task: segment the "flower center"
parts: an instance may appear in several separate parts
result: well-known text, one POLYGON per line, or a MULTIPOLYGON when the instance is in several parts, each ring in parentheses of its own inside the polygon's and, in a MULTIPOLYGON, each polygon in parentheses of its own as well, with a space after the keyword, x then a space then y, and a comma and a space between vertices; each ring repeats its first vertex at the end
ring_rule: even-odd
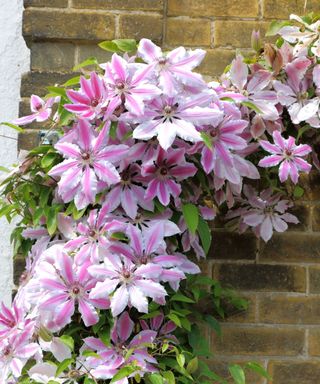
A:
POLYGON ((125 279, 129 279, 131 275, 130 271, 126 270, 123 272, 123 276, 125 279))
POLYGON ((37 104, 35 107, 35 108, 37 111, 41 111, 42 107, 42 105, 41 104, 37 104))
POLYGON ((166 176, 168 173, 168 169, 165 167, 161 167, 160 169, 160 173, 162 176, 166 176))
POLYGON ((98 103, 99 105, 99 100, 97 99, 93 99, 91 102, 91 106, 93 107, 97 107, 98 103))
POLYGON ((125 83, 121 81, 117 83, 116 88, 119 90, 123 90, 125 87, 125 83))
POLYGON ((90 230, 88 234, 90 238, 91 237, 94 237, 96 233, 94 230, 90 230))
POLYGON ((289 158, 292 156, 292 151, 287 149, 285 151, 285 155, 288 159, 289 158))
POLYGON ((11 350, 10 346, 6 346, 3 352, 3 356, 9 356, 11 352, 11 350))
POLYGON ((124 170, 121 174, 121 178, 124 184, 128 184, 130 183, 131 175, 129 167, 128 168, 124 170))
POLYGON ((166 115, 170 115, 173 111, 173 109, 170 105, 166 105, 164 108, 164 110, 163 110, 166 115))
POLYGON ((168 60, 164 57, 162 57, 158 59, 158 63, 161 65, 165 65, 167 61, 168 60))
POLYGON ((74 295, 78 295, 80 292, 80 288, 78 287, 73 287, 72 292, 74 295))
POLYGON ((90 153, 86 152, 85 152, 81 154, 82 158, 82 159, 86 161, 90 159, 90 153))
POLYGON ((147 264, 148 263, 148 259, 147 255, 143 255, 140 260, 140 263, 143 264, 147 264))

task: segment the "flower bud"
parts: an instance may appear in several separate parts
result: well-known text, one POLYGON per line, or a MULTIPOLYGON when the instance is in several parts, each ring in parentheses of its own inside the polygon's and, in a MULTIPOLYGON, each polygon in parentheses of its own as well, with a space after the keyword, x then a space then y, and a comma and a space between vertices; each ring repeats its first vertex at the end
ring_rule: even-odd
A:
POLYGON ((262 46, 262 41, 260 36, 260 32, 259 30, 257 31, 253 30, 252 32, 251 39, 251 47, 258 53, 260 53, 262 46))
POLYGON ((39 332, 39 336, 43 341, 48 342, 52 341, 53 336, 51 332, 46 328, 43 326, 41 326, 39 332))

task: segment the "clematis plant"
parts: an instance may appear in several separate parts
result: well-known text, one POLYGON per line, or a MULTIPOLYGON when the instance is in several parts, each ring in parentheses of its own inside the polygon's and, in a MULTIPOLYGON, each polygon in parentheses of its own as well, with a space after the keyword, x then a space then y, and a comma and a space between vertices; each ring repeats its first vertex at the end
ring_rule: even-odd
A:
MULTIPOLYGON (((249 230, 267 242, 274 232, 283 232, 299 221, 290 211, 295 199, 303 194, 303 187, 298 185, 301 173, 310 173, 313 164, 316 172, 320 169, 315 132, 320 125, 320 100, 319 18, 291 16, 302 27, 275 22, 268 33, 281 35, 276 45, 267 45, 262 49, 259 33, 255 32, 252 39, 256 55, 253 59, 237 55, 220 79, 208 83, 194 70, 206 55, 202 49, 189 50, 180 47, 166 53, 148 39, 101 42, 100 47, 113 52, 110 62, 98 65, 96 60, 87 60, 78 67, 83 73, 61 86, 50 87, 47 97, 31 96, 31 115, 17 119, 14 123, 21 125, 49 120, 49 132, 55 131, 59 138, 55 144, 42 144, 30 151, 2 182, 0 214, 11 220, 17 215, 19 221, 12 235, 14 251, 26 256, 26 268, 11 308, 2 304, 0 316, 0 383, 159 384, 226 383, 231 381, 216 374, 199 356, 210 357, 211 351, 200 331, 207 325, 220 332, 217 320, 226 314, 221 303, 227 301, 240 310, 245 308, 245 302, 211 278, 201 276, 198 261, 210 252, 211 236, 209 222, 216 217, 242 232, 249 230), (96 65, 95 70, 86 70, 87 64, 96 65)), ((245 370, 252 369, 268 378, 262 367, 252 363, 242 366, 234 364, 228 368, 236 383, 245 376, 245 370)))

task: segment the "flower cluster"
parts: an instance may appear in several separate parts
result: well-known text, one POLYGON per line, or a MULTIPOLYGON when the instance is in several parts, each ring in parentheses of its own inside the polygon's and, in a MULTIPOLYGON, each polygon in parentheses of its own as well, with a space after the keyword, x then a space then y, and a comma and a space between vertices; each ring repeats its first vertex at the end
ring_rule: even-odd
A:
MULTIPOLYGON (((292 17, 304 26, 278 26, 282 41, 278 46, 266 46, 262 55, 250 60, 238 55, 218 82, 207 82, 194 70, 205 57, 202 49, 188 50, 181 47, 165 53, 150 40, 142 39, 137 46, 128 39, 116 50, 118 40, 103 45, 114 51, 110 62, 99 65, 97 69, 67 83, 65 89, 50 87, 50 95, 43 100, 33 94, 31 98, 31 115, 15 120, 20 125, 48 120, 57 105, 57 110, 51 120, 59 135, 58 143, 37 147, 5 181, 4 194, 11 204, 3 211, 6 215, 25 214, 16 235, 19 239, 18 245, 27 255, 26 269, 11 309, 3 305, 0 314, 0 383, 18 383, 21 378, 32 383, 97 383, 101 380, 119 384, 138 383, 172 383, 171 368, 185 378, 180 382, 191 383, 197 368, 191 352, 181 353, 185 337, 179 338, 179 328, 191 331, 189 304, 199 300, 204 294, 197 288, 187 294, 183 291, 200 271, 193 254, 199 259, 209 251, 211 235, 207 221, 214 219, 217 213, 227 212, 225 218, 236 224, 241 232, 250 229, 266 242, 271 238, 273 231, 284 232, 290 223, 297 224, 299 220, 287 211, 293 205, 290 198, 284 198, 286 187, 280 183, 298 183, 300 174, 310 172, 312 166, 308 159, 312 146, 298 143, 308 129, 320 127, 320 105, 319 21, 307 22, 297 17, 292 17), (19 198, 12 206, 11 199, 22 190, 31 201, 19 211, 19 198), (251 185, 263 186, 268 182, 267 188, 257 193, 251 185), (123 54, 123 46, 129 46, 128 52, 136 51, 135 55, 123 54)), ((261 52, 256 31, 253 36, 254 48, 261 52)), ((313 163, 319 168, 316 152, 313 152, 313 163)))

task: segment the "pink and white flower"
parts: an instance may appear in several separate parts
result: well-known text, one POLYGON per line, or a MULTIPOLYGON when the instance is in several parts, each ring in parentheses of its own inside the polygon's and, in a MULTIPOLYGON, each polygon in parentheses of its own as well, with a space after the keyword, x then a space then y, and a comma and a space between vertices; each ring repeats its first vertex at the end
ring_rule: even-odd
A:
POLYGON ((121 57, 115 53, 112 57, 111 62, 106 64, 105 81, 107 86, 109 103, 107 107, 107 115, 113 114, 114 110, 123 104, 128 111, 134 115, 142 115, 144 111, 144 105, 147 100, 151 100, 162 93, 159 88, 147 81, 151 69, 147 65, 142 66, 140 70, 133 71, 132 64, 128 63, 121 57))
POLYGON ((278 232, 282 232, 286 231, 288 227, 287 223, 297 224, 300 221, 293 215, 286 212, 293 204, 286 200, 281 200, 281 194, 272 195, 272 189, 270 188, 262 191, 259 196, 252 187, 246 186, 244 192, 246 199, 241 200, 241 207, 229 212, 226 217, 230 219, 237 217, 240 218, 239 228, 242 233, 249 227, 252 228, 257 237, 261 237, 265 242, 269 241, 272 236, 274 230, 278 232))
POLYGON ((143 116, 140 120, 136 120, 138 125, 133 132, 133 137, 142 140, 149 140, 156 135, 160 145, 165 151, 171 146, 177 136, 186 141, 195 142, 202 141, 200 133, 195 127, 207 124, 213 124, 218 122, 222 119, 223 113, 219 110, 207 107, 212 99, 212 94, 206 91, 198 96, 187 98, 162 96, 152 101, 148 106, 143 116))
POLYGON ((78 91, 72 90, 67 90, 67 95, 73 104, 64 104, 64 108, 69 111, 74 113, 81 118, 92 119, 103 114, 105 110, 105 106, 108 94, 104 81, 95 72, 91 72, 89 80, 82 76, 80 79, 80 83, 81 87, 78 91))
POLYGON ((28 115, 17 119, 13 121, 14 124, 23 125, 24 125, 28 124, 34 121, 38 122, 42 122, 48 120, 52 112, 52 106, 56 101, 57 103, 58 99, 52 97, 45 100, 36 95, 31 95, 30 104, 31 111, 34 112, 30 115, 28 115))
POLYGON ((100 280, 92 290, 89 297, 95 299, 107 298, 113 293, 111 300, 111 312, 114 317, 122 313, 128 305, 137 308, 138 312, 148 313, 148 302, 147 297, 151 297, 156 302, 162 302, 167 294, 165 289, 156 281, 159 279, 162 269, 159 265, 147 264, 138 266, 126 257, 113 253, 109 251, 105 251, 104 263, 99 265, 93 265, 89 267, 89 273, 97 279, 100 280))
POLYGON ((54 265, 50 264, 46 261, 41 263, 40 267, 41 275, 39 279, 43 292, 43 297, 39 310, 51 313, 53 323, 59 330, 71 321, 71 317, 74 313, 76 304, 86 327, 92 325, 98 322, 99 318, 96 308, 105 309, 109 308, 110 302, 107 297, 96 299, 89 297, 89 293, 96 284, 96 280, 92 276, 88 274, 88 268, 91 263, 84 263, 80 268, 62 248, 60 253, 56 255, 56 261, 54 265))
POLYGON ((182 47, 177 48, 166 54, 163 53, 160 47, 156 46, 153 42, 147 39, 142 39, 139 44, 138 50, 138 54, 152 69, 156 74, 159 83, 165 94, 171 96, 180 92, 185 84, 195 90, 197 90, 205 88, 205 84, 200 74, 198 74, 191 71, 200 64, 204 57, 206 52, 201 49, 191 50, 187 51, 182 47))
POLYGON ((79 210, 94 202, 98 189, 98 181, 104 182, 108 185, 115 184, 120 181, 120 176, 114 165, 117 163, 126 155, 128 147, 125 145, 106 145, 105 141, 106 137, 106 127, 96 136, 95 132, 88 121, 84 120, 79 120, 78 125, 79 138, 76 144, 65 142, 59 142, 54 146, 66 158, 63 162, 53 167, 49 173, 52 177, 61 176, 58 185, 58 192, 65 203, 74 199, 76 206, 79 210))
POLYGON ((168 206, 170 202, 170 195, 177 199, 181 193, 181 186, 179 182, 195 175, 197 168, 191 163, 185 161, 185 153, 184 149, 171 149, 166 152, 161 148, 158 148, 154 155, 154 157, 142 165, 142 175, 148 177, 150 181, 146 190, 145 197, 147 200, 151 200, 157 197, 163 206, 168 206))
MULTIPOLYGON (((98 379, 110 379, 117 373, 119 369, 133 362, 139 367, 139 374, 142 375, 146 372, 155 371, 155 368, 150 364, 155 364, 158 362, 148 352, 145 346, 148 343, 153 343, 158 333, 153 330, 144 330, 135 335, 130 342, 129 339, 133 332, 134 323, 130 318, 128 312, 123 312, 121 316, 117 319, 111 332, 111 345, 107 346, 99 339, 92 337, 84 339, 85 345, 98 353, 99 358, 89 357, 87 360, 88 365, 92 367, 90 371, 93 376, 98 379), (126 355, 130 349, 132 352, 127 360, 126 355)), ((117 381, 120 384, 129 384, 128 377, 117 381)))
POLYGON ((290 136, 288 139, 284 139, 278 131, 274 131, 273 136, 274 144, 264 140, 260 140, 261 147, 273 155, 271 155, 261 159, 258 166, 265 167, 272 167, 280 164, 279 171, 279 178, 282 183, 290 177, 294 184, 298 183, 299 172, 304 172, 308 173, 311 169, 311 165, 302 158, 309 154, 312 150, 310 146, 306 144, 296 145, 294 137, 290 136))

